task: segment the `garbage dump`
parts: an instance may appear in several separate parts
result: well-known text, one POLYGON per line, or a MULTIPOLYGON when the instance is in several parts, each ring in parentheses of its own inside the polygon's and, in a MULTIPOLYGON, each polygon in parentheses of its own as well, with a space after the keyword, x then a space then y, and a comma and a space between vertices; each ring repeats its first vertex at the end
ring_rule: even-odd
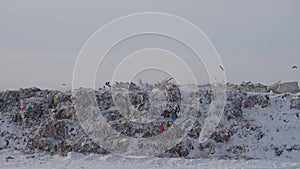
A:
POLYGON ((279 81, 279 82, 276 83, 270 86, 268 86, 268 91, 271 91, 278 94, 286 93, 287 92, 292 93, 296 93, 300 92, 300 89, 298 85, 298 82, 283 82, 283 83, 279 81))
MULTIPOLYGON (((199 104, 196 121, 181 142, 164 152, 160 156, 169 157, 201 158, 203 157, 225 159, 238 158, 236 159, 270 158, 281 157, 286 158, 299 159, 300 155, 300 116, 300 95, 295 93, 276 94, 268 92, 270 88, 260 84, 244 83, 240 85, 227 84, 226 103, 223 116, 217 128, 206 142, 199 144, 198 139, 206 118, 213 95, 209 85, 188 87, 192 89, 187 93, 181 93, 179 85, 161 83, 140 85, 132 83, 121 83, 117 84, 129 86, 128 94, 129 100, 134 110, 141 114, 134 114, 116 109, 112 109, 113 104, 122 104, 127 105, 123 98, 115 99, 112 95, 112 88, 103 88, 95 91, 98 106, 104 118, 114 130, 129 137, 138 138, 150 138, 167 132, 185 114, 181 100, 184 95, 197 99, 199 104), (162 112, 152 111, 152 104, 161 97, 165 97, 164 109, 156 108, 162 112), (148 91, 155 91, 164 90, 163 95, 151 95, 148 91), (142 124, 140 120, 146 120, 142 124), (139 119, 134 117, 143 117, 139 119)), ((0 149, 14 148, 30 153, 38 151, 44 151, 53 155, 57 154, 66 155, 70 152, 109 154, 110 152, 104 149, 93 141, 82 127, 78 119, 72 100, 72 91, 64 92, 52 90, 43 90, 36 88, 28 88, 15 91, 6 91, 0 92, 0 149)))

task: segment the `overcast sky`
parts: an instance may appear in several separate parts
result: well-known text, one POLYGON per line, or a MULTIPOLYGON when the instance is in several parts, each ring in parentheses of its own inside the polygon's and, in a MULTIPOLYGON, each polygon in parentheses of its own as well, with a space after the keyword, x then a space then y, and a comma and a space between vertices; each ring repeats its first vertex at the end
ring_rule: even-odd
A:
MULTIPOLYGON (((0 90, 32 86, 60 89, 64 83, 71 88, 72 76, 75 62, 80 50, 88 38, 99 28, 110 21, 125 15, 138 12, 163 12, 173 14, 185 18, 201 29, 211 40, 218 52, 223 62, 226 72, 227 80, 236 83, 243 81, 261 82, 267 84, 280 80, 285 81, 300 81, 300 69, 292 70, 292 65, 300 65, 300 0, 250 0, 246 1, 234 0, 229 1, 213 0, 201 1, 197 0, 191 1, 177 1, 173 0, 147 1, 140 0, 132 1, 104 1, 100 0, 90 1, 53 0, 49 1, 28 0, 24 1, 6 0, 0 0, 0 90)), ((160 45, 164 48, 164 40, 156 37, 143 37, 146 39, 134 39, 127 45, 132 46, 138 46, 142 48, 160 45), (145 44, 141 44, 144 40, 145 44)), ((118 57, 126 53, 122 44, 119 50, 112 52, 118 57)), ((174 44, 171 48, 178 52, 183 51, 174 44)))

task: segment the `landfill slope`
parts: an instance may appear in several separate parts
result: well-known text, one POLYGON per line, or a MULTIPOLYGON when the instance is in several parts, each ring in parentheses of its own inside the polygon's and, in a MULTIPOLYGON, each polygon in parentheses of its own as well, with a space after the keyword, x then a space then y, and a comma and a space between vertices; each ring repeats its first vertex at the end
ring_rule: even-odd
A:
MULTIPOLYGON (((179 95, 191 95, 199 99, 200 104, 198 117, 192 129, 182 141, 173 148, 162 154, 162 156, 169 157, 202 158, 235 159, 262 159, 285 158, 292 159, 300 161, 300 96, 296 94, 284 93, 286 94, 274 94, 263 91, 250 92, 237 88, 229 88, 227 92, 227 99, 224 113, 220 122, 215 131, 205 143, 199 144, 198 139, 200 133, 209 109, 212 96, 210 88, 190 87, 187 94, 183 92, 179 95)), ((38 151, 46 152, 52 155, 59 154, 66 155, 70 152, 105 154, 110 154, 91 140, 81 127, 76 115, 72 99, 72 92, 66 92, 46 90, 41 90, 37 88, 29 88, 16 91, 4 91, 0 93, 0 149, 5 149, 12 148, 31 153, 38 151)), ((103 110, 109 110, 112 101, 108 88, 96 91, 101 102, 99 102, 99 108, 103 110)), ((134 125, 120 125, 118 130, 131 137, 135 137, 137 130, 127 130, 128 127, 134 128, 134 125)), ((160 134, 159 124, 152 123, 156 133, 149 133, 146 128, 142 133, 144 137, 149 137, 160 134)), ((120 113, 107 111, 104 115, 108 121, 114 121, 120 113)), ((175 102, 181 99, 175 94, 171 97, 175 102)), ((140 104, 135 108, 146 109, 145 104, 140 104)), ((170 117, 163 115, 166 121, 170 121, 175 120, 170 117)), ((146 88, 157 89, 161 86, 152 87, 146 86, 146 88)), ((145 86, 135 89, 145 91, 145 86)), ((170 91, 177 90, 172 85, 170 91)), ((165 130, 168 130, 168 126, 165 126, 165 130)), ((132 99, 136 99, 135 94, 132 99)), ((181 118, 179 114, 177 118, 181 118)))

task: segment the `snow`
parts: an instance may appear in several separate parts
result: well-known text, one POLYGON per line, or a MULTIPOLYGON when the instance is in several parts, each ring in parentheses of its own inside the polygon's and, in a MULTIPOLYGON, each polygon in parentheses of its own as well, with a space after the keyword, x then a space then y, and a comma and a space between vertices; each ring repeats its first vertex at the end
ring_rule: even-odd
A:
POLYGON ((97 168, 102 169, 120 169, 118 168, 127 169, 154 169, 158 168, 167 169, 195 169, 226 168, 244 168, 248 169, 259 168, 273 168, 296 169, 300 169, 300 163, 293 160, 282 159, 264 160, 229 160, 207 159, 192 159, 172 158, 168 158, 128 157, 123 157, 115 155, 103 155, 95 154, 85 155, 78 153, 70 152, 67 157, 57 156, 59 155, 52 156, 41 153, 31 154, 25 154, 19 151, 13 150, 2 150, 0 153, 0 169, 41 169, 39 168, 47 169, 61 169, 65 168, 80 169, 93 169, 97 168), (4 160, 9 156, 15 159, 4 160))

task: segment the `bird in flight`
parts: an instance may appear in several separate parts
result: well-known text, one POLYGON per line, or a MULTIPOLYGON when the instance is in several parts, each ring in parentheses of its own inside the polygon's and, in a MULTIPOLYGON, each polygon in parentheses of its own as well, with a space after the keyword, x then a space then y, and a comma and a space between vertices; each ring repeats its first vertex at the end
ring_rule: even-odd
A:
POLYGON ((291 67, 293 68, 291 69, 295 69, 299 68, 295 65, 291 67))
POLYGON ((222 71, 224 71, 224 69, 220 64, 219 66, 222 71))

